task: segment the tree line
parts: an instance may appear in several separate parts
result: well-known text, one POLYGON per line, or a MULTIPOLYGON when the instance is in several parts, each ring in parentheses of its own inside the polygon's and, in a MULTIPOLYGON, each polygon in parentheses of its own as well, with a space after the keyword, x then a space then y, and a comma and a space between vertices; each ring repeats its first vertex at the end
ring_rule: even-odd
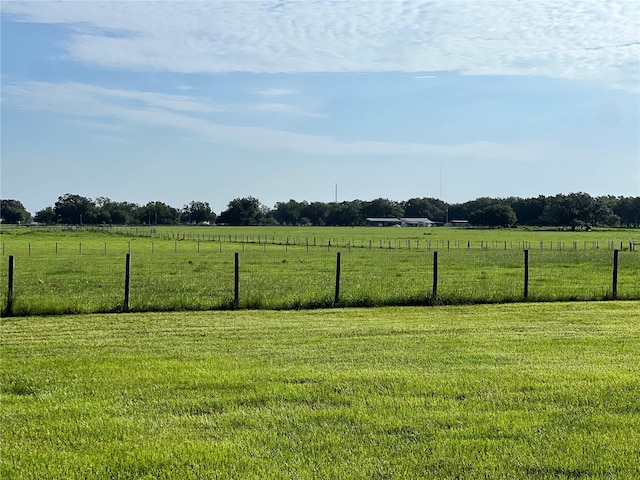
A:
POLYGON ((462 203, 450 204, 438 199, 426 197, 397 201, 381 198, 368 201, 358 200, 325 203, 290 200, 286 202, 277 202, 271 209, 252 196, 233 199, 218 216, 205 201, 192 201, 179 209, 158 201, 140 205, 129 202, 118 202, 105 197, 90 198, 68 193, 59 197, 55 204, 37 212, 32 216, 17 199, 2 199, 0 211, 3 223, 27 223, 31 221, 46 224, 64 224, 166 225, 189 224, 250 225, 351 226, 366 225, 366 218, 425 218, 443 224, 451 220, 468 220, 472 225, 502 227, 511 227, 519 225, 564 227, 572 229, 596 227, 640 227, 640 197, 607 196, 593 197, 584 192, 529 198, 512 197, 502 198, 483 197, 462 203))

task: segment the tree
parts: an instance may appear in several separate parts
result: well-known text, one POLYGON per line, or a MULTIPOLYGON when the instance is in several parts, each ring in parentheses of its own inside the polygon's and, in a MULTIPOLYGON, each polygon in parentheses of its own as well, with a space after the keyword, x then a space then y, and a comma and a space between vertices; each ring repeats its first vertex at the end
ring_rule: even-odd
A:
POLYGON ((184 223, 193 223, 200 224, 208 222, 210 223, 215 222, 217 215, 212 210, 210 206, 207 202, 195 201, 191 201, 189 204, 184 206, 181 213, 181 221, 184 223))
POLYGON ((156 202, 149 202, 144 206, 138 208, 135 215, 139 223, 151 225, 171 225, 179 223, 180 213, 177 209, 157 200, 156 202))
POLYGON ((487 197, 479 197, 479 198, 460 204, 450 206, 449 211, 449 219, 468 219, 472 212, 478 211, 497 203, 502 203, 499 199, 487 197))
POLYGON ((613 221, 613 213, 611 209, 603 199, 595 199, 588 194, 580 192, 578 193, 571 193, 567 195, 561 194, 548 198, 542 218, 543 223, 550 225, 569 227, 574 230, 582 226, 595 226, 613 221))
POLYGON ((536 198, 509 198, 507 201, 513 209, 520 225, 542 225, 542 217, 546 203, 546 196, 539 196, 536 198))
POLYGON ((397 202, 389 200, 385 198, 379 198, 374 200, 362 202, 361 215, 365 218, 375 217, 396 218, 404 216, 404 210, 401 204, 397 202))
POLYGON ((412 198, 404 202, 404 216, 416 218, 429 218, 430 220, 444 222, 446 218, 447 205, 442 200, 431 198, 412 198))
POLYGON ((640 227, 640 197, 619 197, 613 208, 614 213, 619 216, 621 222, 623 226, 636 228, 640 227))
POLYGON ((28 212, 20 201, 12 199, 2 199, 0 202, 0 217, 3 223, 8 223, 12 224, 28 222, 32 215, 28 212))
POLYGON ((303 216, 303 210, 308 206, 308 202, 298 202, 292 199, 287 202, 280 202, 276 203, 272 214, 278 224, 285 225, 299 225, 303 216))
POLYGON ((256 225, 260 224, 265 212, 263 207, 259 200, 250 196, 249 197, 237 198, 229 202, 227 210, 223 211, 217 219, 217 224, 238 225, 256 225))
POLYGON ((134 203, 128 202, 112 202, 107 207, 111 222, 111 224, 122 225, 135 223, 136 219, 136 212, 139 210, 140 206, 134 203))
POLYGON ((359 199, 352 201, 347 201, 339 203, 333 203, 329 204, 329 208, 326 220, 326 225, 337 226, 353 226, 360 225, 364 222, 364 218, 362 214, 362 203, 359 199))
POLYGON ((304 224, 309 223, 313 225, 320 226, 326 225, 326 220, 328 215, 329 209, 328 203, 320 202, 312 202, 302 208, 301 214, 300 223, 304 224))
POLYGON ((35 221, 40 223, 49 224, 49 225, 57 223, 58 218, 55 211, 53 207, 49 206, 44 209, 37 212, 34 218, 35 221))
POLYGON ((620 219, 613 211, 613 201, 612 197, 596 197, 589 212, 589 224, 593 226, 614 226, 619 225, 620 219))
POLYGON ((476 225, 498 227, 509 227, 515 225, 517 218, 511 206, 504 204, 494 204, 473 212, 469 216, 470 223, 476 225))
POLYGON ((67 224, 91 224, 96 222, 97 218, 97 209, 93 201, 89 198, 74 194, 66 194, 59 197, 54 206, 54 210, 60 222, 67 224))

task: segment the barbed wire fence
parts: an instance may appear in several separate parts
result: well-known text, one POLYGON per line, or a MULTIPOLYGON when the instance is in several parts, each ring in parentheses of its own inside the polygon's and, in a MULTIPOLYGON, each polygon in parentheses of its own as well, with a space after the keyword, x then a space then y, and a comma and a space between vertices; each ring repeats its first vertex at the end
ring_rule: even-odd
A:
POLYGON ((114 251, 106 244, 53 245, 47 249, 30 247, 5 256, 6 262, 0 269, 0 295, 4 300, 3 316, 21 315, 131 311, 194 310, 244 308, 288 309, 345 306, 418 305, 533 301, 640 299, 640 254, 632 250, 569 247, 521 244, 521 249, 489 242, 476 249, 464 244, 413 245, 409 243, 385 245, 364 240, 354 248, 349 241, 336 248, 330 239, 316 239, 315 247, 304 239, 286 240, 281 245, 262 238, 260 242, 227 242, 210 239, 182 243, 178 240, 139 244, 129 242, 124 253, 121 248, 114 251))

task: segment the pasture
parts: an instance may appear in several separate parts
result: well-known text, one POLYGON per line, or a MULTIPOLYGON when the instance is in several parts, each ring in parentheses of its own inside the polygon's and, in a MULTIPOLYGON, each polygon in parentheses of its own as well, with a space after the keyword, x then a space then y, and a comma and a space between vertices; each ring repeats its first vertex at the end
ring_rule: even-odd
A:
POLYGON ((640 413, 637 393, 640 389, 640 343, 639 302, 590 302, 288 311, 236 311, 21 317, 0 319, 0 438, 0 477, 13 479, 192 478, 321 478, 346 479, 487 478, 635 478, 640 476, 640 413))
POLYGON ((631 250, 639 232, 631 230, 580 232, 430 228, 295 228, 169 227, 159 228, 130 227, 80 230, 2 228, 3 265, 0 269, 0 294, 4 300, 8 292, 8 256, 15 257, 13 315, 112 312, 124 310, 125 255, 131 252, 130 299, 128 306, 130 311, 187 310, 243 308, 291 309, 344 306, 418 305, 528 301, 640 299, 640 250, 631 250), (614 249, 620 249, 615 283, 613 277, 614 249), (529 251, 525 295, 524 248, 529 251), (336 291, 338 251, 340 258, 339 296, 336 291), (236 276, 236 252, 239 262, 236 276))

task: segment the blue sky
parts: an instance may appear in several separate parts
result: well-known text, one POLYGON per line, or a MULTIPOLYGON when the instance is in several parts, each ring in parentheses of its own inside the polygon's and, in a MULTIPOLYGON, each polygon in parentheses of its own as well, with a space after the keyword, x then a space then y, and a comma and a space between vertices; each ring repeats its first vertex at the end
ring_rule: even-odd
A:
POLYGON ((337 183, 339 200, 386 198, 397 200, 428 196, 454 203, 481 197, 532 196, 582 191, 595 195, 640 196, 640 3, 628 1, 339 1, 300 1, 116 2, 2 2, 1 196, 21 200, 32 213, 54 203, 59 195, 70 193, 134 202, 163 201, 179 208, 192 200, 208 201, 218 214, 233 198, 252 195, 271 208, 279 200, 333 201, 337 183))

